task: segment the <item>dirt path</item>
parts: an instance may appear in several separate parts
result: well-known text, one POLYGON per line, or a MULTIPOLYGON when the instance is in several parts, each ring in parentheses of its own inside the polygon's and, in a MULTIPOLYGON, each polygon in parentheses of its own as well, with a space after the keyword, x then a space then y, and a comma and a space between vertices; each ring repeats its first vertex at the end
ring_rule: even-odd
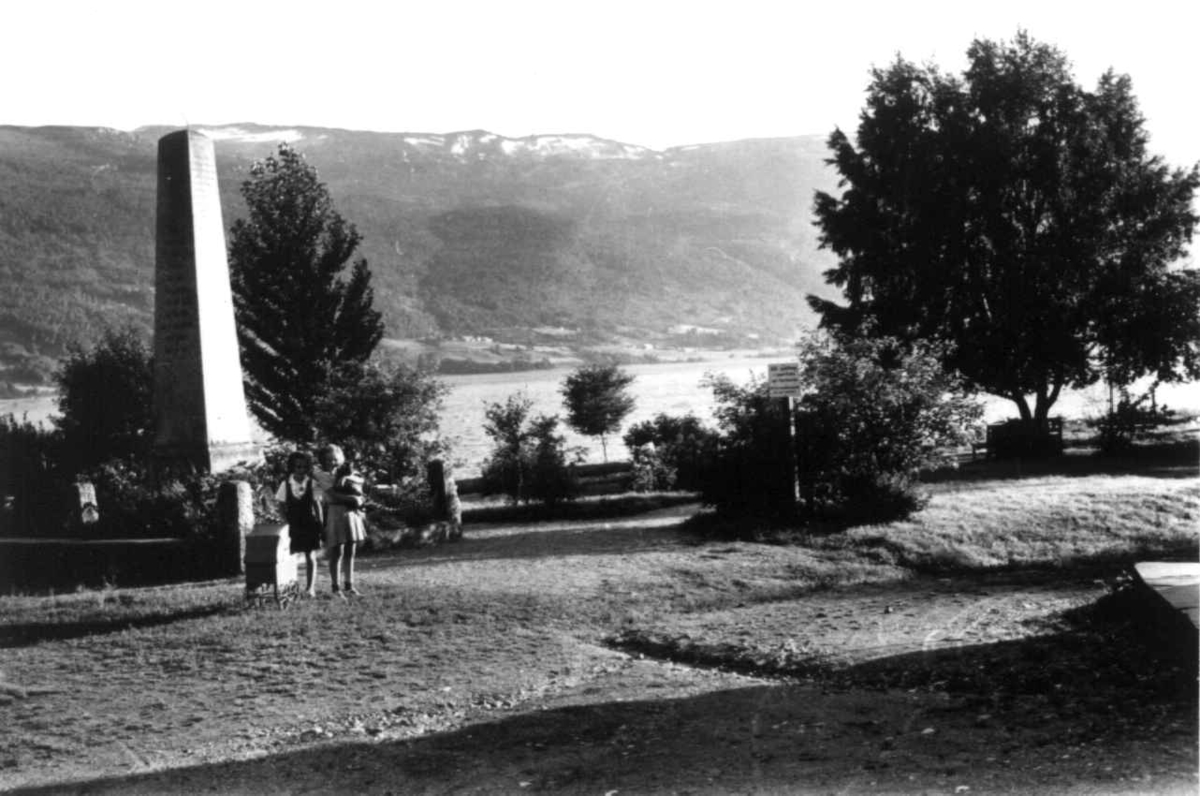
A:
MULTIPOLYGON (((10 639, 0 651, 0 670, 29 693, 0 698, 0 787, 103 793, 221 792, 226 793, 743 793, 834 792, 1196 793, 1197 753, 1195 673, 1138 636, 1134 599, 1097 580, 1049 573, 917 579, 883 566, 864 568, 860 586, 815 591, 805 579, 820 551, 742 544, 698 545, 675 529, 685 510, 628 520, 471 528, 461 544, 363 559, 363 601, 306 601, 284 612, 240 610, 235 580, 204 587, 231 597, 214 611, 145 626, 66 629, 54 640, 10 639)), ((130 588, 111 598, 137 605, 161 599, 162 591, 130 588)))

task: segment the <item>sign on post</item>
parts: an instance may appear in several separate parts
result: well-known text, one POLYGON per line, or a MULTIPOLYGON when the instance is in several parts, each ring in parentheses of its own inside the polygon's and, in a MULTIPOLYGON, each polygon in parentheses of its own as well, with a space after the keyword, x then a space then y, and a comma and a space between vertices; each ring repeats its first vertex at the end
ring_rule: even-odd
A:
POLYGON ((769 397, 773 399, 780 398, 799 398, 801 389, 800 370, 799 363, 774 363, 768 364, 768 389, 769 397))

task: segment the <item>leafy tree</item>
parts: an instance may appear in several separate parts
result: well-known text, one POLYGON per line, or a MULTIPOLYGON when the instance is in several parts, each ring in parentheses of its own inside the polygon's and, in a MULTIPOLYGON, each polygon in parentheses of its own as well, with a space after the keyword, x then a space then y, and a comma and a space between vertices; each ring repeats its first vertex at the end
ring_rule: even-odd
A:
POLYGON ((317 396, 314 411, 325 439, 334 440, 355 453, 359 464, 375 478, 395 483, 411 478, 424 478, 424 463, 444 451, 444 445, 438 440, 439 408, 449 388, 423 370, 372 361, 363 364, 353 363, 340 367, 327 391, 317 396))
POLYGON ((327 435, 318 408, 338 386, 348 367, 365 364, 384 334, 380 313, 373 309, 372 275, 364 258, 351 262, 362 236, 335 209, 328 190, 300 153, 282 143, 277 154, 255 163, 241 189, 249 216, 232 224, 229 248, 231 280, 248 404, 264 429, 281 439, 304 444, 327 435))
POLYGON ((1086 387, 1104 375, 1123 384, 1149 373, 1164 381, 1200 377, 1200 272, 1174 268, 1198 222, 1191 201, 1200 181, 1200 167, 1175 171, 1147 152, 1147 136, 1128 77, 1106 72, 1092 92, 1075 84, 1063 54, 1020 33, 1011 44, 977 40, 968 49, 969 65, 961 79, 899 58, 888 68, 874 70, 854 143, 839 129, 828 142, 844 188, 840 197, 818 192, 815 207, 822 245, 838 255, 840 264, 825 273, 829 282, 842 288, 847 306, 809 297, 825 326, 911 340, 947 342, 944 362, 964 375, 971 386, 1014 401, 1024 422, 1041 428, 1062 389, 1086 387))
POLYGON ((94 466, 109 459, 148 456, 153 442, 154 415, 153 408, 153 354, 133 327, 120 330, 107 329, 93 348, 72 345, 57 374, 59 418, 55 421, 62 434, 64 465, 76 471, 94 466))
MULTIPOLYGON (((532 448, 529 454, 530 465, 529 494, 530 499, 549 505, 554 505, 574 497, 578 491, 578 485, 570 467, 569 457, 573 454, 565 447, 565 437, 558 433, 559 417, 540 415, 532 420, 529 432, 532 448)), ((582 456, 581 452, 575 451, 576 462, 582 456)))
POLYGON ((526 500, 526 482, 528 475, 525 460, 525 450, 528 438, 526 424, 533 401, 521 392, 507 397, 503 404, 494 402, 485 406, 485 432, 493 441, 493 451, 483 466, 484 490, 486 494, 505 494, 514 503, 526 500))
POLYGON ((603 459, 607 461, 606 435, 617 432, 623 420, 634 408, 635 400, 626 390, 635 378, 614 364, 581 366, 566 377, 560 390, 568 413, 568 424, 578 432, 587 436, 599 436, 602 445, 603 459))
POLYGON ((517 393, 508 397, 504 403, 490 403, 485 408, 485 431, 494 441, 493 452, 483 467, 484 492, 488 494, 504 494, 514 503, 542 502, 551 505, 574 496, 578 488, 570 471, 568 458, 580 459, 581 452, 566 450, 564 437, 557 432, 559 420, 556 416, 529 416, 533 403, 525 394, 517 393))

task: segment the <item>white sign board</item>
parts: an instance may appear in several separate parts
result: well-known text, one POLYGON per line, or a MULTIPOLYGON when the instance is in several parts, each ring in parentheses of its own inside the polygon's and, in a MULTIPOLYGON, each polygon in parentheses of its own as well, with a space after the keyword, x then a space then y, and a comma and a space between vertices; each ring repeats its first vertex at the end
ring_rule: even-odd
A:
POLYGON ((768 390, 770 398, 799 398, 801 389, 800 370, 799 363, 776 363, 768 364, 768 390))

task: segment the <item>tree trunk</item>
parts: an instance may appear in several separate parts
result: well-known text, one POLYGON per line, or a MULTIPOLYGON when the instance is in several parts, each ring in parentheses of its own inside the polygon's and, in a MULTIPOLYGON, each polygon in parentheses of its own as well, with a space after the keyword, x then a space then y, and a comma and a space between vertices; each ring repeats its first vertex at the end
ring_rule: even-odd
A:
POLYGON ((1032 420, 1033 416, 1026 398, 1022 393, 1015 391, 1007 396, 1012 401, 1017 405, 1022 423, 1029 424, 1032 420))
POLYGON ((1038 390, 1034 416, 1035 428, 1040 432, 1048 429, 1048 420, 1050 410, 1056 402, 1061 392, 1062 382, 1057 380, 1048 392, 1045 385, 1038 390))

